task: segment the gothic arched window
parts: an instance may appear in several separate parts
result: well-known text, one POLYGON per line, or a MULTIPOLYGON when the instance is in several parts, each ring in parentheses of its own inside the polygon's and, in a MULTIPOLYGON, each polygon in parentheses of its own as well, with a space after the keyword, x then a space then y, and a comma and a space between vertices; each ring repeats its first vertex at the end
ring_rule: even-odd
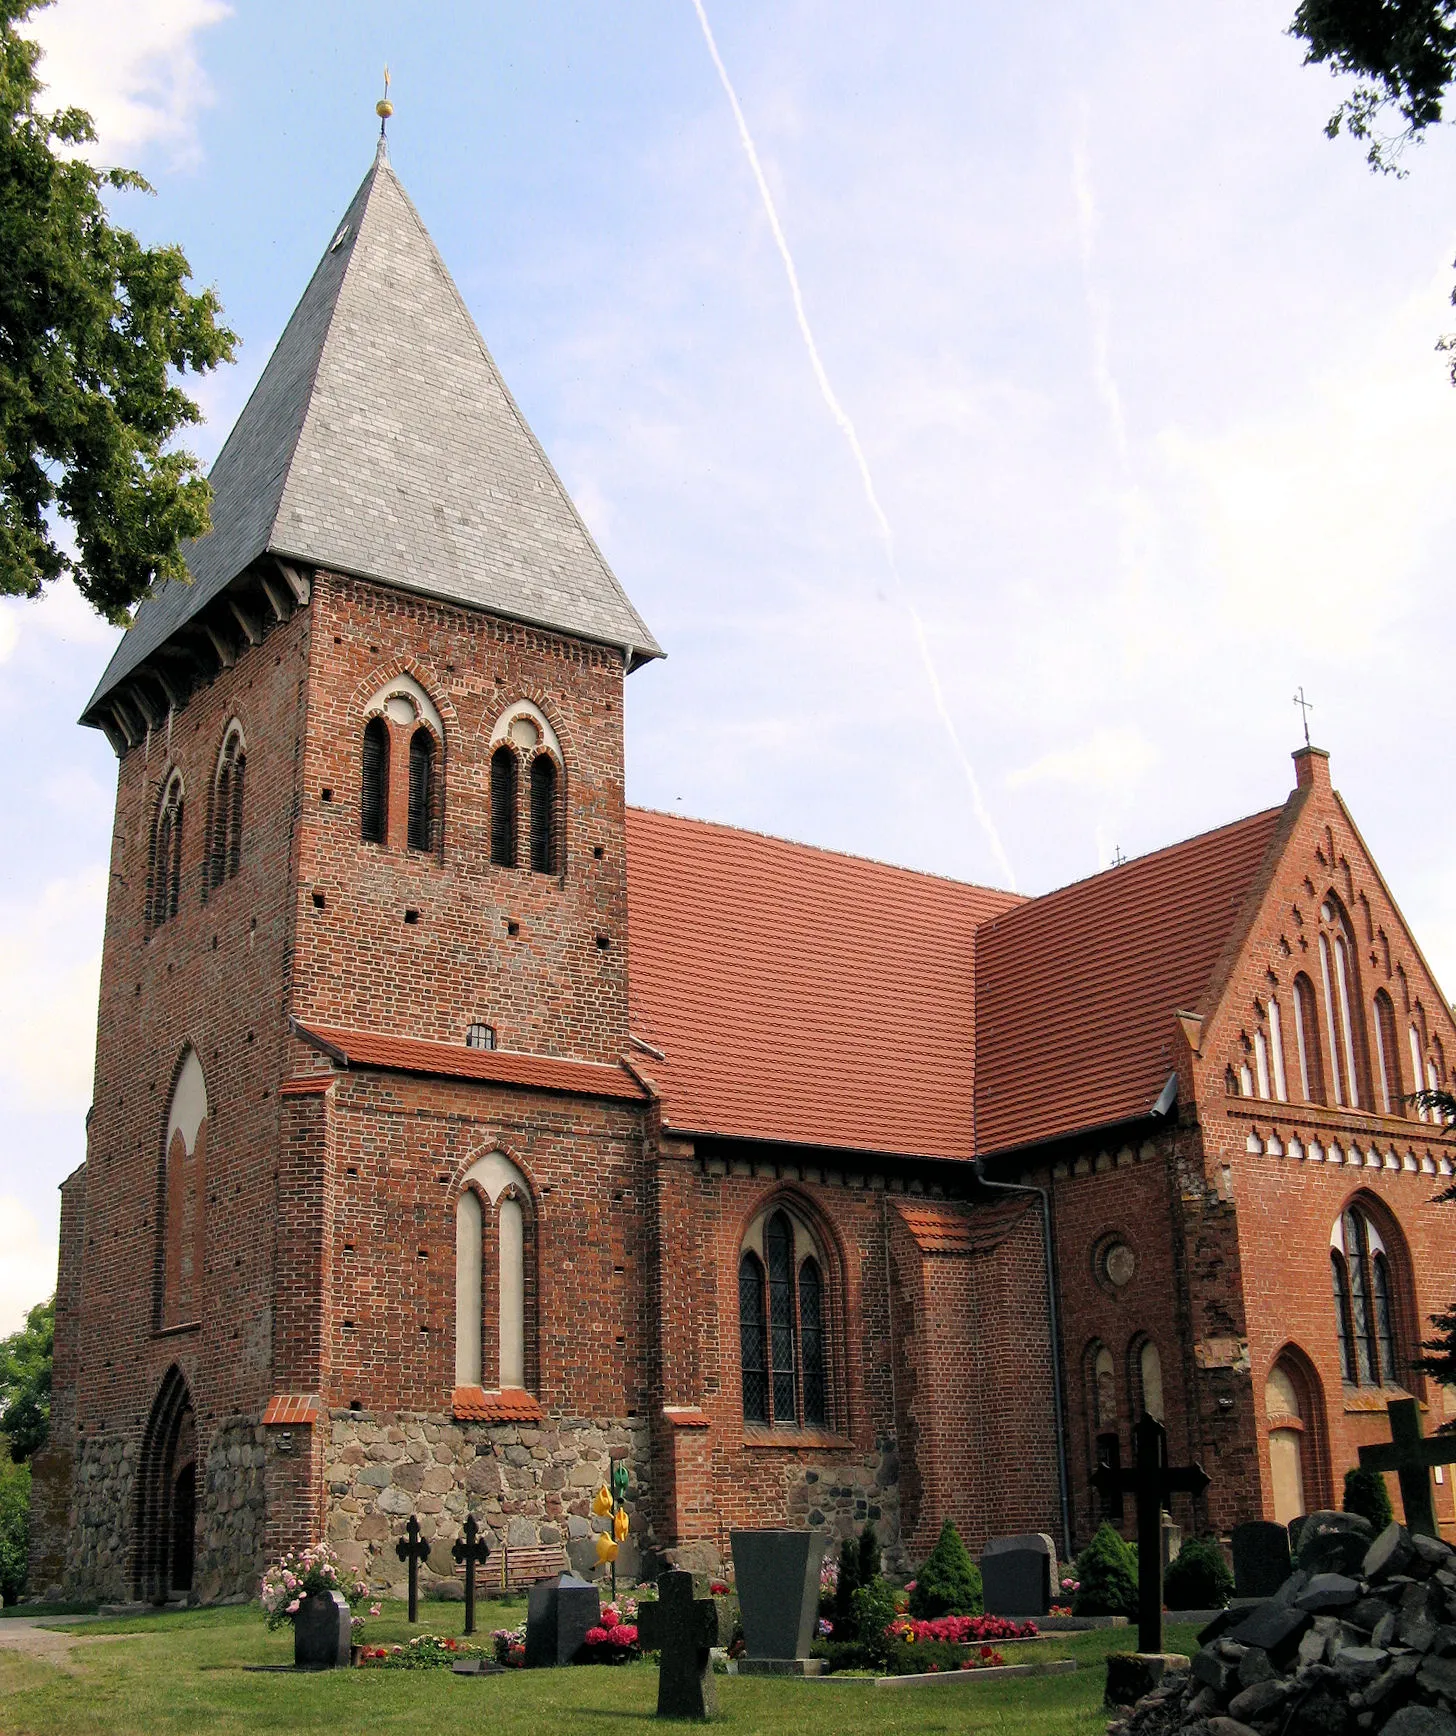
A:
POLYGON ((164 787, 153 832, 149 877, 148 917, 150 926, 154 929, 177 915, 180 894, 182 841, 184 810, 184 788, 180 772, 174 771, 164 787))
POLYGON ((384 844, 387 840, 390 745, 388 724, 381 715, 370 718, 364 729, 362 747, 362 779, 360 817, 360 836, 363 841, 384 844))
POLYGON ((226 734, 215 774, 212 802, 212 822, 205 888, 219 888, 226 879, 236 876, 240 869, 246 751, 240 726, 234 723, 226 734))
POLYGON ((407 841, 409 849, 427 852, 433 848, 433 835, 435 742, 431 730, 420 724, 410 737, 407 841))
POLYGON ((1377 1226, 1359 1205, 1351 1205, 1336 1222, 1331 1235, 1332 1282, 1343 1377, 1347 1384, 1381 1386, 1398 1385, 1398 1367, 1391 1259, 1377 1226))
POLYGON ((806 1224, 781 1206, 756 1220, 744 1240, 739 1262, 739 1323, 744 1418, 747 1423, 765 1427, 821 1429, 831 1427, 832 1413, 829 1342, 829 1309, 822 1257, 806 1224))
POLYGON ((557 782, 556 766, 549 754, 538 753, 531 763, 529 776, 530 790, 531 863, 532 871, 549 875, 557 872, 557 844, 556 840, 557 810, 556 794, 557 782))
POLYGON ((494 865, 514 868, 517 864, 517 830, 518 762, 515 749, 502 743, 492 754, 490 765, 490 784, 491 860, 494 865))
POLYGON ((1326 1097, 1320 1042, 1318 1005, 1312 980, 1302 971, 1294 979, 1294 1003, 1296 1042, 1299 1062, 1301 1090, 1304 1100, 1324 1104, 1326 1097))
POLYGON ((526 1227, 531 1195, 524 1175, 502 1152, 492 1151, 472 1165, 463 1179, 456 1209, 456 1321, 455 1382, 456 1388, 528 1389, 532 1383, 531 1293, 535 1285, 526 1227))

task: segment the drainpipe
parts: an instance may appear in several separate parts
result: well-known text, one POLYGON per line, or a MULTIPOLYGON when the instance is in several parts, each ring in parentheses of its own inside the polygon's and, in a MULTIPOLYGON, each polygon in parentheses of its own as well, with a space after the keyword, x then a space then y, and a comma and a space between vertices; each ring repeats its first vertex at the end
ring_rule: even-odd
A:
POLYGON ((1040 1204, 1050 1341, 1063 1550, 1063 1561, 1073 1560, 1062 1363, 1059 1321, 1059 1304, 1055 1273, 1049 1195, 1047 1189, 1031 1185, 992 1181, 985 1173, 982 1158, 978 1150, 974 1159, 976 1179, 985 1188, 1036 1196, 1040 1204))

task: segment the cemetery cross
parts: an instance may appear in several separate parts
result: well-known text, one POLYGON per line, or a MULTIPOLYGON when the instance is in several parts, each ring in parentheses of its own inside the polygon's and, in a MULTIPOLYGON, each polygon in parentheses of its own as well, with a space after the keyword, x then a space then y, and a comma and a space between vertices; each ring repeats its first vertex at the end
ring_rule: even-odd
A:
POLYGON ((706 1719, 717 1715, 718 1703, 710 1649, 721 1642, 721 1611, 714 1598, 696 1598, 694 1576, 685 1570, 664 1572, 658 1579, 658 1600, 638 1605, 639 1638, 644 1649, 660 1651, 657 1717, 706 1719))
POLYGON ((1175 1491, 1198 1496, 1209 1486, 1210 1479, 1199 1465, 1177 1468, 1168 1466, 1166 1432, 1162 1424, 1145 1412, 1134 1429, 1134 1466, 1125 1470, 1105 1463, 1092 1478, 1099 1490, 1108 1495, 1125 1491, 1134 1495, 1138 1537, 1138 1589, 1139 1653, 1157 1654, 1163 1652, 1163 1570, 1161 1540, 1161 1515, 1168 1496, 1175 1491))
POLYGON ((471 1635, 475 1630, 476 1566, 484 1564, 490 1553, 489 1544, 481 1537, 474 1516, 468 1513, 461 1536, 452 1546, 452 1555, 457 1563, 463 1563, 465 1571, 465 1609, 464 1634, 471 1635))
POLYGON ((1408 1398, 1389 1401, 1387 1409, 1391 1438, 1390 1443, 1359 1447, 1359 1461, 1362 1468, 1397 1471, 1407 1531, 1440 1539, 1440 1532, 1435 1515, 1430 1476, 1431 1466, 1456 1463, 1456 1436, 1440 1436, 1427 1440, 1423 1438, 1417 1399, 1408 1398))
POLYGON ((417 1518, 412 1514, 407 1522, 406 1537, 397 1541, 396 1550, 398 1558, 408 1564, 408 1622, 417 1623, 418 1587, 418 1564, 429 1557, 430 1543, 421 1537, 417 1518))

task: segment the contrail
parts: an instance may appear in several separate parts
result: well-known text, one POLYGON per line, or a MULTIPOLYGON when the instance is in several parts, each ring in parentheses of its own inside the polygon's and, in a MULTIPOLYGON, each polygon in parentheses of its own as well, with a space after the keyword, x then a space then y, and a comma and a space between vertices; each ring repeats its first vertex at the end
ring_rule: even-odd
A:
POLYGON ((923 622, 902 581, 897 562, 892 528, 879 500, 868 463, 853 424, 834 391, 823 364, 807 315, 797 271, 737 95, 721 58, 702 0, 692 0, 709 52, 735 118, 739 136, 754 177, 789 284, 797 323, 824 401, 846 439, 859 472, 867 502, 878 527, 895 588, 911 620, 936 711, 946 731, 968 784, 973 811, 1012 890, 1016 889, 1016 877, 998 831, 986 807, 976 774, 948 709, 923 622))

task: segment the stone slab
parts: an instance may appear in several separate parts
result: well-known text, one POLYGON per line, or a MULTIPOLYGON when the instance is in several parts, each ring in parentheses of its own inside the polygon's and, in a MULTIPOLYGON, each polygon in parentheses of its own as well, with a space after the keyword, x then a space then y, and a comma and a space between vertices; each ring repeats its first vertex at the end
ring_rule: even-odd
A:
POLYGON ((1236 1596, 1262 1598, 1272 1596, 1289 1576, 1292 1564, 1288 1527, 1270 1521, 1254 1520, 1235 1527, 1230 1538, 1236 1596))
POLYGON ((1122 1616, 1049 1616, 1038 1618, 1037 1625, 1044 1633, 1079 1632, 1110 1628, 1125 1628, 1129 1626, 1129 1618, 1122 1616))
POLYGON ((820 1571, 827 1542, 825 1535, 790 1529, 743 1529, 730 1532, 741 1621, 748 1655, 755 1658, 806 1658, 810 1651, 817 1617, 820 1571))
POLYGON ((1191 1667, 1189 1657, 1183 1653, 1112 1653, 1107 1656, 1105 1703, 1114 1706, 1130 1706, 1159 1686, 1166 1676, 1187 1674, 1191 1667))
POLYGON ((1076 1672, 1078 1666, 1074 1659, 1062 1659, 1040 1663, 993 1666, 969 1670, 954 1670, 906 1676, 879 1677, 874 1679, 876 1689, 893 1689, 959 1686, 1018 1677, 1057 1675, 1076 1672))
POLYGON ((746 1656, 738 1660, 738 1675, 817 1676, 825 1673, 826 1660, 821 1658, 754 1658, 746 1656))

